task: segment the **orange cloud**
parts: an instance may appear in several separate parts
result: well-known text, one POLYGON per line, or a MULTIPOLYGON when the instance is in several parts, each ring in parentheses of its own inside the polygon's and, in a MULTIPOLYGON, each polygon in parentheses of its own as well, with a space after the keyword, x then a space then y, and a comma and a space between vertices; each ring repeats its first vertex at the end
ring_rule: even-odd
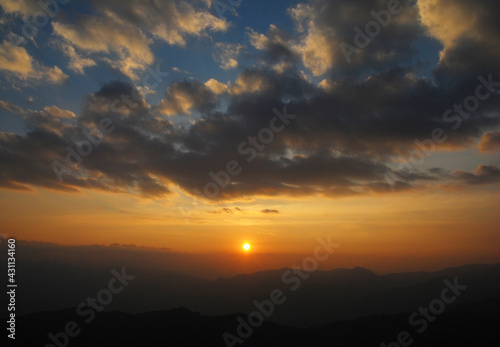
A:
POLYGON ((44 108, 44 111, 51 115, 52 115, 59 118, 65 118, 67 119, 76 118, 76 115, 72 112, 68 110, 63 110, 59 108, 56 106, 48 106, 44 108))
POLYGON ((483 135, 478 145, 479 150, 484 153, 490 153, 496 151, 500 149, 500 132, 488 132, 484 134, 483 135))
POLYGON ((0 46, 0 71, 5 71, 22 80, 34 80, 38 81, 45 80, 51 83, 61 83, 67 80, 68 76, 57 66, 52 67, 47 67, 36 62, 28 53, 24 47, 15 46, 8 42, 4 41, 0 46))
POLYGON ((208 9, 195 7, 187 2, 178 3, 172 0, 147 2, 137 0, 129 1, 125 7, 121 1, 111 0, 106 0, 98 2, 98 15, 82 16, 74 22, 64 22, 60 20, 53 23, 54 33, 62 39, 61 48, 70 59, 70 69, 80 73, 86 67, 95 65, 95 60, 88 57, 89 54, 99 53, 103 60, 132 79, 138 79, 138 73, 144 71, 148 65, 153 64, 154 58, 150 45, 155 40, 162 40, 171 45, 185 46, 187 36, 198 36, 206 35, 207 30, 216 31, 226 31, 228 23, 209 13, 208 9), (88 55, 83 57, 76 52, 75 47, 82 53, 88 55))
POLYGON ((206 84, 204 85, 210 89, 210 90, 216 94, 220 94, 226 92, 228 88, 229 87, 225 84, 220 82, 213 78, 204 83, 206 84))

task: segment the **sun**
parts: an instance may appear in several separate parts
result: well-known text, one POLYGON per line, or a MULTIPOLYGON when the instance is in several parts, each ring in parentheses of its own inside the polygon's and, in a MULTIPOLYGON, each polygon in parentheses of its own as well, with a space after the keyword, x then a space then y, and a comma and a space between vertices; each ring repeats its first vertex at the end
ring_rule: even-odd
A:
POLYGON ((245 251, 249 251, 251 247, 252 246, 248 243, 244 243, 246 244, 243 244, 243 248, 245 251))

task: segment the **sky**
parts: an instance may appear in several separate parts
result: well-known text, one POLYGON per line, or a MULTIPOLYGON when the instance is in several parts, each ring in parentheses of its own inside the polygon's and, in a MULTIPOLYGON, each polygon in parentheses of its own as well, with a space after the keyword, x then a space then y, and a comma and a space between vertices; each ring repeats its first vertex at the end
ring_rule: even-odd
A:
POLYGON ((338 0, 274 1, 222 0, 218 1, 132 0, 66 1, 0 0, 0 219, 3 233, 42 247, 123 247, 124 252, 133 247, 170 256, 191 256, 191 270, 202 263, 234 273, 289 266, 290 262, 314 251, 318 237, 330 238, 341 245, 335 262, 322 265, 327 268, 363 266, 377 271, 427 270, 470 263, 500 263, 500 66, 500 4, 495 0, 342 1, 338 0), (246 263, 238 267, 227 263, 242 256, 246 263), (244 243, 252 244, 249 252, 241 250, 244 243))

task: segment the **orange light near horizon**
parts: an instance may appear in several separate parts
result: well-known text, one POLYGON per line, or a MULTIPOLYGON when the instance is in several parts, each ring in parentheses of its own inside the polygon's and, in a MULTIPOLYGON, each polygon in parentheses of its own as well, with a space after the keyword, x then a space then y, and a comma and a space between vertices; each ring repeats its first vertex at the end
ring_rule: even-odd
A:
POLYGON ((252 246, 248 243, 244 243, 246 244, 243 244, 243 248, 245 251, 249 251, 251 247, 252 246))

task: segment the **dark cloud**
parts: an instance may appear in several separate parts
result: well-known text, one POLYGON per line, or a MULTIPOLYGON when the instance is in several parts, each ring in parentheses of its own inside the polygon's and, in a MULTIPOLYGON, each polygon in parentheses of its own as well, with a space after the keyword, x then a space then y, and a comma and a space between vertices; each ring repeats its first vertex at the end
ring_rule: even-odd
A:
POLYGON ((206 86, 195 80, 188 80, 190 81, 176 82, 167 88, 166 96, 157 107, 156 111, 163 115, 169 116, 181 114, 190 114, 190 111, 207 112, 213 108, 216 104, 216 95, 208 88, 206 86))
POLYGON ((229 208, 223 207, 225 208, 221 208, 217 210, 206 211, 209 213, 214 214, 228 213, 226 214, 234 214, 233 210, 229 208))
POLYGON ((279 212, 278 210, 272 209, 265 209, 261 211, 261 213, 268 214, 278 214, 279 212))
POLYGON ((498 61, 500 57, 500 38, 498 34, 500 30, 500 24, 498 18, 500 11, 500 2, 493 0, 480 0, 472 2, 465 0, 444 0, 437 2, 429 0, 419 0, 423 22, 430 34, 442 42, 444 46, 441 59, 437 69, 438 73, 450 74, 458 76, 470 75, 476 75, 480 73, 493 73, 498 72, 498 61))
MULTIPOLYGON (((390 172, 388 165, 392 156, 409 152, 415 145, 415 139, 426 139, 436 127, 444 126, 439 116, 446 103, 439 101, 440 90, 427 82, 406 77, 403 71, 391 71, 362 82, 343 82, 345 87, 328 92, 307 86, 314 96, 306 99, 297 98, 286 107, 301 117, 290 123, 283 132, 274 134, 274 139, 249 163, 249 157, 238 152, 238 147, 251 136, 257 136, 260 130, 267 127, 274 114, 272 109, 283 110, 282 95, 290 95, 290 87, 278 88, 287 81, 274 74, 277 93, 272 95, 249 94, 232 96, 228 113, 207 110, 201 119, 188 128, 176 126, 170 121, 154 114, 131 88, 119 83, 108 84, 98 92, 88 97, 75 125, 64 123, 43 113, 33 113, 28 119, 31 129, 26 136, 4 134, 1 139, 5 166, 2 171, 3 186, 13 186, 14 182, 74 191, 80 188, 92 188, 135 193, 150 197, 167 195, 171 190, 170 184, 176 184, 191 195, 194 187, 203 192, 205 185, 213 181, 210 171, 214 174, 225 171, 229 160, 236 160, 242 168, 241 173, 231 178, 232 184, 222 189, 215 199, 221 200, 256 195, 278 196, 283 195, 297 196, 315 194, 330 196, 341 196, 386 190, 385 174, 390 172), (75 138, 80 141, 85 140, 82 130, 96 128, 104 118, 110 119, 114 127, 79 165, 80 174, 76 176, 64 175, 64 182, 59 182, 52 169, 52 161, 58 159, 62 164, 67 154, 66 145, 76 149, 75 138), (130 108, 120 101, 124 94, 136 103, 136 108, 130 108), (355 96, 362 98, 366 101, 362 105, 355 96), (32 160, 36 152, 37 160, 32 160)), ((482 132, 481 127, 494 121, 490 118, 482 118, 469 119, 457 132, 450 132, 447 146, 461 146, 482 132)), ((401 189, 411 189, 413 182, 434 180, 431 176, 418 172, 406 176, 401 189)), ((297 84, 308 85, 297 76, 297 84)))
POLYGON ((317 76, 328 72, 337 76, 342 75, 361 75, 393 66, 408 66, 417 55, 417 51, 414 42, 424 32, 418 21, 418 11, 412 1, 403 0, 396 2, 400 4, 394 14, 388 13, 388 1, 380 1, 364 0, 354 2, 344 1, 313 0, 305 4, 300 4, 288 10, 290 15, 295 20, 298 30, 304 33, 303 41, 295 46, 301 55, 305 66, 311 69, 317 76), (383 18, 384 24, 379 24, 376 17, 383 18), (365 34, 369 31, 375 32, 371 38, 365 34), (356 39, 364 33, 365 39, 356 39), (375 17, 371 12, 377 13, 375 17))
POLYGON ((478 185, 491 184, 500 182, 500 169, 492 165, 480 165, 474 172, 470 172, 456 171, 456 177, 464 183, 472 185, 478 185))
MULTIPOLYGON (((433 21, 442 18, 439 12, 429 13, 407 1, 402 2, 405 9, 365 48, 348 64, 338 45, 354 38, 353 28, 374 19, 369 11, 385 9, 386 2, 361 1, 356 2, 313 0, 289 10, 299 34, 286 33, 273 26, 263 35, 250 30, 250 43, 259 51, 255 64, 242 69, 235 81, 230 83, 227 92, 216 94, 196 79, 172 82, 159 105, 151 107, 131 84, 111 81, 95 93, 85 97, 79 117, 63 119, 47 111, 21 111, 28 127, 25 136, 2 133, 0 137, 0 185, 5 188, 30 190, 34 186, 71 191, 86 188, 141 195, 150 198, 167 196, 177 187, 189 194, 196 195, 194 188, 203 192, 208 185, 225 186, 212 198, 216 200, 247 199, 252 196, 296 196, 315 195, 333 197, 416 189, 458 177, 465 184, 498 183, 496 167, 481 166, 475 173, 458 172, 454 175, 443 169, 405 171, 397 167, 415 151, 454 150, 469 147, 484 134, 481 144, 487 151, 496 148, 500 101, 494 92, 467 116, 452 121, 442 116, 473 94, 480 83, 478 76, 500 80, 493 67, 497 47, 491 47, 485 37, 499 32, 496 25, 488 26, 479 23, 482 15, 488 24, 494 12, 475 12, 479 19, 470 26, 477 35, 467 35, 458 31, 452 40, 433 21), (425 37, 426 32, 443 42, 443 58, 433 73, 423 77, 414 42, 425 37), (279 110, 282 114, 285 107, 288 112, 298 116, 285 124, 281 121, 272 124, 285 127, 271 133, 273 140, 250 145, 252 138, 262 136, 279 110), (83 151, 84 141, 94 141, 91 152, 76 165, 67 165, 68 149, 83 151), (302 72, 304 67, 325 78, 319 87, 302 72), (55 160, 69 172, 60 181, 53 170, 55 160), (442 143, 430 142, 436 129, 441 129, 446 138, 442 143), (239 169, 237 174, 228 174, 227 164, 235 160, 239 169), (476 52, 481 58, 474 58, 464 47, 486 47, 476 52), (455 55, 463 56, 467 66, 452 63, 455 55), (104 120, 111 130, 103 136, 98 133, 104 120), (174 115, 189 115, 188 122, 179 122, 174 115), (388 183, 387 174, 399 178, 388 183), (486 74, 484 66, 493 69, 486 74)), ((2 104, 4 109, 16 110, 12 105, 2 104)), ((488 8, 488 1, 484 0, 479 8, 488 8)))
POLYGON ((285 64, 284 67, 294 65, 300 61, 300 57, 298 52, 294 51, 290 44, 291 37, 286 33, 281 30, 274 25, 271 25, 268 31, 265 35, 257 33, 252 29, 247 33, 251 44, 258 50, 262 52, 263 55, 262 60, 267 64, 285 64))

